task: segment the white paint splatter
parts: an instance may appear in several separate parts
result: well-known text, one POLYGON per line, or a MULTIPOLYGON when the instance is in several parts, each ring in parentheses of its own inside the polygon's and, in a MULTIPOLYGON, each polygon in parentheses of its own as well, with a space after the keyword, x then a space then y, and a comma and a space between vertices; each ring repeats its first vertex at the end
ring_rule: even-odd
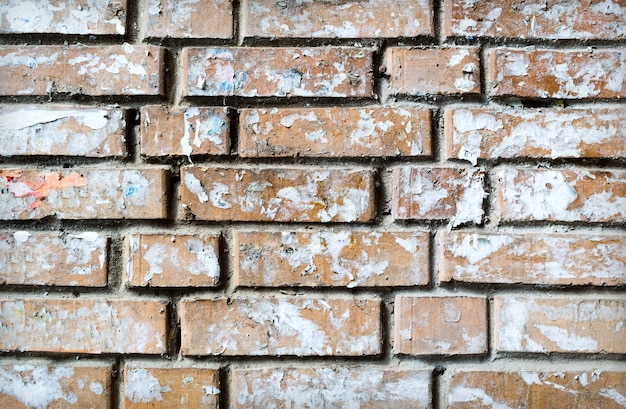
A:
POLYGON ((147 370, 142 368, 129 368, 127 375, 126 373, 125 395, 132 403, 147 403, 155 401, 163 401, 163 398, 161 394, 162 388, 158 379, 147 370))
POLYGON ((13 397, 26 406, 37 409, 46 409, 55 401, 64 401, 68 404, 77 404, 77 398, 75 394, 64 390, 61 382, 65 379, 70 378, 74 375, 74 368, 70 367, 54 367, 22 365, 14 365, 11 369, 0 367, 0 394, 13 397))
POLYGON ((189 191, 197 196, 200 203, 206 203, 209 199, 209 198, 201 184, 200 180, 195 177, 191 172, 185 172, 184 181, 185 185, 189 190, 189 191))

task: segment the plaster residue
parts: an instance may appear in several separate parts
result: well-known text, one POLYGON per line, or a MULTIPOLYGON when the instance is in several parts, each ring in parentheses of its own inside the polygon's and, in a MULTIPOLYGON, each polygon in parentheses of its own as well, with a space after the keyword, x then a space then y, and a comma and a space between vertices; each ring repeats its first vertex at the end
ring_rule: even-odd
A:
POLYGON ((193 173, 189 172, 184 172, 184 182, 185 186, 189 191, 197 196, 200 203, 204 203, 208 202, 209 198, 204 189, 199 179, 197 179, 193 173))
POLYGON ((222 137, 227 127, 226 122, 213 112, 207 112, 196 107, 186 108, 183 116, 184 122, 184 132, 180 141, 182 154, 188 156, 189 160, 194 151, 199 149, 203 146, 208 144, 223 145, 222 137))
POLYGON ((502 402, 497 401, 484 390, 480 388, 476 388, 460 386, 456 386, 450 393, 448 397, 448 402, 452 404, 455 403, 470 403, 483 405, 492 409, 515 409, 502 402))
POLYGON ((185 247, 189 252, 195 256, 195 260, 188 266, 189 272, 193 275, 204 275, 210 278, 217 279, 220 275, 220 267, 217 252, 212 244, 205 244, 202 240, 195 238, 190 238, 185 242, 185 247))
POLYGON ((160 384, 158 379, 147 370, 143 368, 128 368, 128 369, 125 375, 126 379, 125 384, 125 397, 134 403, 148 403, 156 401, 164 401, 161 392, 166 392, 160 384))
POLYGON ((460 243, 457 242, 451 250, 455 257, 462 257, 468 260, 472 264, 476 264, 485 260, 488 262, 489 256, 496 252, 501 248, 510 244, 513 242, 513 238, 508 235, 494 235, 490 236, 474 234, 472 235, 465 235, 460 243))
POLYGON ((56 367, 21 365, 13 365, 12 367, 8 366, 0 366, 0 395, 11 396, 27 407, 38 409, 45 409, 50 407, 54 403, 62 405, 63 403, 72 405, 76 404, 78 400, 75 394, 67 390, 71 380, 74 375, 74 368, 70 367, 56 367))

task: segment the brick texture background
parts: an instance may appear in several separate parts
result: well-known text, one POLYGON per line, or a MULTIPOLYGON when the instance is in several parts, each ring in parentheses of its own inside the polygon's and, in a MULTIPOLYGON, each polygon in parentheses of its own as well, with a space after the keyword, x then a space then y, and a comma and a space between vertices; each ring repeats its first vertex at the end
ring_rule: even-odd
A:
POLYGON ((510 1, 422 0, 1 0, 0 13, 0 406, 11 408, 544 408, 626 408, 626 95, 626 4, 618 0, 510 1))

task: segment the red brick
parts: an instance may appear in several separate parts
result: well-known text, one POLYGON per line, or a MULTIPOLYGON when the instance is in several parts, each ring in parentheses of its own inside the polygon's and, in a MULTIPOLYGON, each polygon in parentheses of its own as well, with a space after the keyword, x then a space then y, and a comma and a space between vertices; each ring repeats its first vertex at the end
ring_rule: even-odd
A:
POLYGON ((215 409, 219 408, 220 395, 219 374, 217 370, 200 368, 187 368, 173 367, 163 368, 128 365, 124 369, 124 403, 123 408, 190 408, 215 409))
POLYGON ((0 89, 0 96, 27 95, 43 96, 58 93, 81 94, 98 96, 103 95, 164 95, 163 71, 164 49, 156 46, 123 44, 108 46, 52 46, 8 45, 0 46, 0 81, 3 85, 0 89))
POLYGON ((180 306, 182 339, 181 352, 186 355, 218 355, 229 356, 246 355, 279 356, 286 355, 309 356, 363 356, 381 354, 381 302, 376 299, 318 299, 298 296, 290 298, 243 298, 183 301, 180 306))
POLYGON ((295 222, 341 222, 370 221, 375 217, 373 172, 368 170, 313 168, 283 168, 261 169, 218 168, 193 166, 181 168, 181 184, 182 188, 181 201, 184 209, 198 220, 213 220, 295 222))
POLYGON ((146 37, 171 38, 217 38, 224 39, 231 38, 233 34, 233 13, 231 0, 199 0, 181 3, 177 0, 149 0, 146 6, 147 17, 144 21, 146 26, 146 37))
POLYGON ((392 108, 368 107, 337 107, 335 108, 319 108, 247 109, 241 110, 240 119, 239 147, 241 157, 275 157, 298 156, 312 157, 417 156, 431 156, 431 114, 429 109, 412 107, 392 108))
POLYGON ((434 34, 432 19, 433 13, 432 0, 398 0, 393 3, 393 12, 390 14, 390 4, 385 0, 356 0, 336 2, 317 2, 261 0, 244 0, 242 5, 243 11, 243 20, 242 27, 244 37, 284 38, 390 38, 423 36, 430 36, 434 34))
POLYGON ((423 297, 399 295, 395 297, 394 314, 394 344, 393 349, 396 354, 423 355, 440 354, 450 355, 465 354, 478 354, 487 352, 487 304, 486 299, 473 297, 423 297))
POLYGON ((580 50, 535 50, 524 48, 497 48, 489 51, 490 67, 490 83, 488 87, 495 96, 511 96, 527 98, 548 98, 571 99, 594 98, 622 98, 626 96, 626 83, 623 79, 626 75, 626 54, 621 50, 596 49, 580 50))
POLYGON ((209 287, 217 285, 220 277, 219 252, 219 236, 181 235, 153 234, 142 234, 129 236, 130 254, 127 283, 131 286, 172 287, 209 287))
POLYGON ((182 58, 183 64, 182 69, 187 79, 183 86, 183 96, 194 96, 291 97, 295 96, 312 97, 374 97, 372 68, 373 54, 371 49, 350 47, 288 48, 241 48, 235 47, 226 49, 206 48, 184 48, 182 58))
POLYGON ((0 284, 36 285, 91 286, 102 287, 107 285, 108 255, 108 249, 109 239, 94 232, 89 232, 63 235, 59 234, 45 234, 23 231, 18 231, 11 233, 0 233, 0 284))
POLYGON ((483 203, 486 194, 484 190, 484 171, 468 168, 448 168, 432 167, 404 167, 393 169, 393 205, 392 214, 395 219, 411 220, 449 220, 452 227, 467 223, 481 224, 484 216, 483 203))
POLYGON ((393 95, 411 95, 415 96, 449 94, 480 94, 480 62, 477 47, 421 48, 389 47, 386 52, 384 57, 386 72, 390 77, 388 92, 393 95))
POLYGON ((0 156, 29 155, 51 155, 101 157, 122 156, 126 155, 125 137, 126 123, 126 111, 121 109, 50 105, 0 105, 0 156))
POLYGON ((108 409, 112 407, 111 401, 112 387, 112 372, 110 366, 79 366, 57 365, 52 366, 37 364, 38 365, 25 364, 21 360, 19 364, 0 364, 0 378, 2 382, 0 389, 0 399, 4 408, 18 409, 39 408, 99 408, 108 409))
POLYGON ((0 351, 33 351, 91 353, 128 353, 161 354, 166 352, 166 336, 167 318, 166 303, 151 300, 73 299, 13 299, 0 301, 0 320, 3 324, 0 328, 0 351))
POLYGON ((540 220, 573 222, 577 221, 600 222, 624 222, 626 215, 626 171, 614 170, 606 170, 601 171, 582 169, 573 170, 557 169, 550 170, 542 169, 501 168, 496 171, 497 181, 497 201, 503 221, 536 221, 540 220))
POLYGON ((626 302, 622 299, 582 298, 577 297, 557 298, 535 298, 519 296, 495 296, 494 303, 495 343, 497 351, 508 352, 540 352, 545 353, 556 352, 595 353, 626 353, 626 329, 623 325, 626 318, 626 302))
POLYGON ((323 287, 328 286, 365 287, 372 286, 408 286, 429 284, 429 233, 425 231, 392 231, 331 230, 301 231, 268 232, 236 231, 233 238, 235 249, 235 285, 240 286, 266 287, 297 286, 323 287))
POLYGON ((606 234, 548 234, 540 232, 524 233, 511 232, 489 233, 460 231, 443 234, 440 243, 440 281, 458 281, 474 283, 491 283, 555 285, 580 285, 613 286, 626 284, 626 237, 606 234))
POLYGON ((358 366, 353 368, 335 368, 331 367, 311 368, 283 368, 237 369, 233 371, 234 399, 235 408, 248 408, 252 407, 267 408, 286 408, 290 407, 305 408, 338 408, 343 407, 388 409, 403 408, 432 408, 431 370, 385 369, 367 366, 358 366))
POLYGON ((75 170, 57 170, 13 169, 0 170, 0 219, 8 220, 21 219, 39 219, 49 216, 55 216, 61 219, 108 219, 137 218, 148 219, 165 218, 167 213, 167 183, 168 175, 163 168, 127 168, 123 170, 105 169, 84 169, 75 170))
POLYGON ((204 155, 224 155, 230 153, 230 126, 226 108, 209 108, 199 107, 177 108, 156 105, 141 107, 141 154, 147 156, 204 155))
POLYGON ((521 157, 536 158, 626 158, 626 114, 622 108, 560 109, 543 108, 539 109, 468 108, 456 107, 446 110, 444 115, 445 145, 446 157, 468 160, 475 165, 479 159, 517 158, 521 157))

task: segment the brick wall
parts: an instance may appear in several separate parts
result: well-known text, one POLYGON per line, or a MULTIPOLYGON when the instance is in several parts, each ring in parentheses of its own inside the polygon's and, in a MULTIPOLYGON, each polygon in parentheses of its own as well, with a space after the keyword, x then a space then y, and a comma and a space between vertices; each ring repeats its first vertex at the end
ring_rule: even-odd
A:
POLYGON ((626 408, 626 234, 626 47, 626 6, 623 1, 285 0, 6 0, 0 2, 0 392, 3 407, 360 408, 626 408))

